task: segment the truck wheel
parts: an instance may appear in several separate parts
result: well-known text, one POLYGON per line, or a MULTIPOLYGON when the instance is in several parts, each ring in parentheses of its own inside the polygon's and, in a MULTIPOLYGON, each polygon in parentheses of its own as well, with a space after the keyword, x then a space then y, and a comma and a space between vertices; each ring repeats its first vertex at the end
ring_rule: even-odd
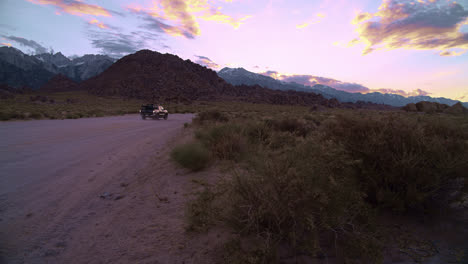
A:
POLYGON ((146 118, 146 117, 147 116, 143 115, 141 116, 144 121, 146 118))
POLYGON ((164 120, 167 120, 168 119, 168 115, 167 114, 164 116, 164 120))

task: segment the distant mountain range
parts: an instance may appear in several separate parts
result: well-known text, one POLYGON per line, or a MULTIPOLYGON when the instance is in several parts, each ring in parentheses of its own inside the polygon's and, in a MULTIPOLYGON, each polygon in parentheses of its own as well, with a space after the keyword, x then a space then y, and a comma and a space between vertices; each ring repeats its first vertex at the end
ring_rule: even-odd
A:
MULTIPOLYGON (((290 90, 309 92, 320 94, 326 98, 335 98, 342 102, 350 102, 355 103, 359 101, 376 103, 377 104, 384 104, 399 107, 405 106, 410 103, 416 103, 422 101, 436 102, 442 104, 446 104, 451 106, 457 103, 458 101, 441 97, 437 98, 426 96, 418 96, 406 97, 394 94, 384 94, 376 92, 364 94, 360 93, 351 93, 335 89, 328 86, 318 84, 311 87, 292 82, 285 82, 266 76, 248 71, 242 68, 229 68, 225 67, 217 73, 221 78, 234 85, 259 85, 266 88, 285 91, 290 90)), ((468 103, 466 102, 461 104, 468 108, 468 103)))
MULTIPOLYGON (((102 73, 98 75, 80 83, 81 88, 100 96, 116 96, 145 99, 149 102, 172 102, 189 103, 193 101, 231 101, 270 104, 289 105, 302 105, 311 106, 315 109, 322 109, 326 107, 359 108, 388 108, 388 106, 369 104, 341 104, 335 99, 326 99, 321 95, 309 92, 273 90, 256 85, 251 86, 245 85, 233 86, 218 76, 215 71, 188 60, 184 60, 175 55, 169 54, 163 54, 148 50, 142 50, 126 56, 116 62, 102 73)), ((59 79, 56 83, 65 81, 59 79)))
POLYGON ((46 83, 55 75, 60 74, 65 76, 74 81, 79 82, 88 79, 101 73, 114 63, 114 59, 104 55, 86 55, 72 59, 66 57, 60 52, 53 54, 47 53, 36 55, 27 55, 14 47, 0 47, 0 84, 6 84, 14 88, 29 87, 33 89, 38 89, 46 83))
MULTIPOLYGON (((382 109, 388 106, 400 107, 408 104, 423 101, 436 102, 442 104, 453 105, 459 101, 443 98, 434 98, 426 96, 405 97, 393 94, 370 93, 366 94, 345 92, 323 85, 305 86, 297 83, 280 81, 270 77, 248 71, 242 68, 225 68, 217 73, 200 65, 171 54, 162 54, 154 51, 144 50, 124 57, 114 63, 114 59, 104 55, 87 55, 70 59, 59 52, 54 54, 48 53, 36 55, 27 55, 14 47, 0 47, 0 84, 9 86, 15 89, 22 88, 42 89, 50 92, 85 89, 92 93, 100 95, 112 95, 160 100, 190 101, 195 100, 233 100, 260 103, 316 105, 331 107, 367 108, 382 109)), ((468 103, 462 103, 467 108, 468 103)))

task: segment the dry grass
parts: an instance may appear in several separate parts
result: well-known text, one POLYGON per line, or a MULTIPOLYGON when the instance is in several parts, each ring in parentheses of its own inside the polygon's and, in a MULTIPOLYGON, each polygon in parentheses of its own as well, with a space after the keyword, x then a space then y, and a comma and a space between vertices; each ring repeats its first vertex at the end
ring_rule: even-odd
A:
POLYGON ((243 105, 235 107, 228 104, 207 107, 211 114, 201 114, 203 122, 194 122, 197 140, 208 148, 214 157, 220 160, 228 159, 234 162, 234 168, 224 180, 206 190, 190 205, 192 209, 188 211, 190 230, 204 230, 216 224, 225 225, 241 235, 241 239, 254 237, 257 241, 254 247, 247 251, 235 240, 226 244, 223 258, 225 263, 237 263, 241 254, 245 263, 273 263, 278 261, 277 250, 280 245, 286 243, 292 253, 319 256, 330 253, 330 248, 347 263, 378 263, 382 258, 382 235, 375 224, 376 216, 381 213, 409 213, 428 214, 445 206, 456 197, 449 195, 460 188, 452 183, 467 176, 468 166, 468 116, 426 115, 390 112, 338 110, 318 112, 310 112, 302 107, 243 105), (226 115, 227 124, 217 118, 221 115, 226 115))

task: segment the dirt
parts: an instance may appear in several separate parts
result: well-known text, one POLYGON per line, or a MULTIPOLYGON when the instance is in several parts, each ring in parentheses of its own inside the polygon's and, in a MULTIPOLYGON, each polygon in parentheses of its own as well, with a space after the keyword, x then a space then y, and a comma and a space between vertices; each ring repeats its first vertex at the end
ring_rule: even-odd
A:
MULTIPOLYGON (((215 183, 222 174, 214 166, 199 173, 192 173, 175 165, 169 158, 170 150, 177 144, 191 140, 193 130, 184 128, 183 124, 191 121, 193 115, 170 115, 169 120, 141 120, 138 115, 70 120, 49 120, 0 123, 0 135, 4 138, 0 143, 0 263, 211 263, 220 263, 217 253, 224 242, 236 235, 223 228, 215 227, 204 233, 198 234, 187 232, 185 215, 186 205, 202 187, 203 183, 215 183)), ((422 219, 418 221, 393 218, 385 224, 394 237, 395 248, 385 252, 384 264, 435 263, 466 263, 466 240, 468 216, 465 209, 460 216, 435 219, 422 219)), ((281 263, 341 263, 333 258, 295 257, 281 258, 281 263)))
POLYGON ((205 247, 216 242, 216 237, 194 238, 185 231, 184 209, 187 197, 192 195, 194 184, 191 180, 210 171, 194 174, 179 168, 169 160, 168 154, 172 146, 185 138, 183 124, 191 121, 192 114, 181 115, 173 114, 166 120, 141 120, 137 115, 71 120, 50 120, 0 123, 0 133, 3 137, 0 147, 0 262, 11 263, 197 263, 206 253, 205 247))

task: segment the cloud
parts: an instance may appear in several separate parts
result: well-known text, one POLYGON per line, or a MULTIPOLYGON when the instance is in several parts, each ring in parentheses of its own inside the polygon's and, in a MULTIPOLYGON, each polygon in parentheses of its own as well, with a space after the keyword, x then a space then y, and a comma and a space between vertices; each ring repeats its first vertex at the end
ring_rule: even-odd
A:
MULTIPOLYGON (((152 24, 166 33, 173 36, 184 36, 188 38, 193 38, 201 34, 201 32, 198 20, 214 21, 230 25, 236 29, 241 25, 251 16, 244 16, 239 18, 235 18, 225 14, 220 11, 221 7, 215 7, 212 3, 207 0, 154 0, 152 6, 148 7, 143 7, 137 4, 131 4, 126 7, 134 13, 141 14, 146 14, 150 16, 150 19, 155 20, 149 24, 152 24)), ((148 16, 144 18, 148 22, 148 16)))
POLYGON ((102 54, 105 54, 111 57, 118 58, 129 54, 145 48, 152 49, 156 46, 161 46, 168 47, 161 44, 161 36, 150 32, 140 31, 133 31, 129 33, 119 33, 116 31, 102 31, 88 30, 88 37, 90 40, 93 47, 100 50, 102 54))
POLYGON ((465 53, 466 51, 466 50, 458 52, 454 51, 450 51, 444 50, 446 51, 442 51, 438 54, 441 56, 459 56, 465 53))
POLYGON ((317 13, 314 18, 307 22, 297 25, 296 26, 297 29, 302 29, 314 24, 318 24, 318 23, 322 22, 323 18, 324 18, 327 16, 323 13, 317 13))
POLYGON ((468 93, 464 93, 464 94, 460 96, 457 98, 456 99, 456 100, 463 101, 468 101, 468 93))
POLYGON ((219 69, 221 66, 213 61, 207 57, 203 56, 198 56, 196 55, 194 56, 198 58, 195 62, 201 65, 205 66, 209 68, 215 69, 219 69))
POLYGON ((373 89, 368 91, 371 92, 378 92, 386 94, 396 94, 401 95, 405 97, 414 96, 428 96, 432 93, 419 89, 416 89, 410 92, 407 92, 403 90, 390 89, 386 88, 381 88, 379 89, 373 89))
POLYGON ((441 56, 446 56, 454 53, 447 50, 456 48, 468 51, 468 33, 462 32, 461 27, 468 23, 468 10, 465 10, 463 6, 453 1, 441 0, 418 1, 404 0, 384 0, 376 13, 358 13, 351 23, 357 26, 356 31, 360 36, 349 43, 350 46, 363 42, 366 46, 363 51, 363 55, 367 54, 379 49, 396 49, 400 48, 422 50, 439 50, 441 56))
POLYGON ((91 4, 87 4, 80 0, 27 0, 30 2, 35 4, 46 5, 52 5, 58 8, 60 12, 64 12, 69 14, 78 16, 87 15, 102 16, 109 17, 111 16, 110 11, 100 6, 91 4))
POLYGON ((103 29, 108 29, 109 27, 103 23, 96 19, 93 19, 91 20, 87 23, 94 25, 95 25, 100 28, 103 29))
POLYGON ((15 42, 25 47, 30 48, 34 50, 35 54, 39 54, 46 53, 49 51, 47 49, 38 43, 33 40, 29 40, 21 37, 14 36, 10 36, 2 35, 3 38, 7 40, 15 42))
POLYGON ((344 82, 337 80, 329 78, 310 75, 306 75, 282 74, 278 72, 274 71, 268 71, 261 74, 283 81, 288 82, 293 82, 307 86, 313 86, 319 84, 328 86, 338 90, 354 93, 358 92, 363 94, 375 92, 396 94, 401 95, 406 97, 411 96, 425 95, 429 95, 431 93, 418 89, 408 92, 402 90, 388 89, 371 89, 360 84, 354 83, 344 82))
POLYGON ((316 76, 310 75, 294 75, 282 74, 275 71, 269 71, 260 74, 272 77, 279 80, 287 82, 295 82, 304 85, 309 86, 313 86, 317 84, 320 84, 332 87, 338 90, 341 90, 349 92, 358 92, 365 93, 369 91, 370 89, 359 84, 342 82, 334 79, 316 76))
POLYGON ((183 28, 178 27, 176 26, 172 26, 168 24, 163 22, 159 19, 155 18, 148 14, 142 12, 141 16, 145 24, 141 25, 140 28, 163 33, 166 33, 173 36, 184 36, 191 39, 195 37, 194 33, 183 28))

